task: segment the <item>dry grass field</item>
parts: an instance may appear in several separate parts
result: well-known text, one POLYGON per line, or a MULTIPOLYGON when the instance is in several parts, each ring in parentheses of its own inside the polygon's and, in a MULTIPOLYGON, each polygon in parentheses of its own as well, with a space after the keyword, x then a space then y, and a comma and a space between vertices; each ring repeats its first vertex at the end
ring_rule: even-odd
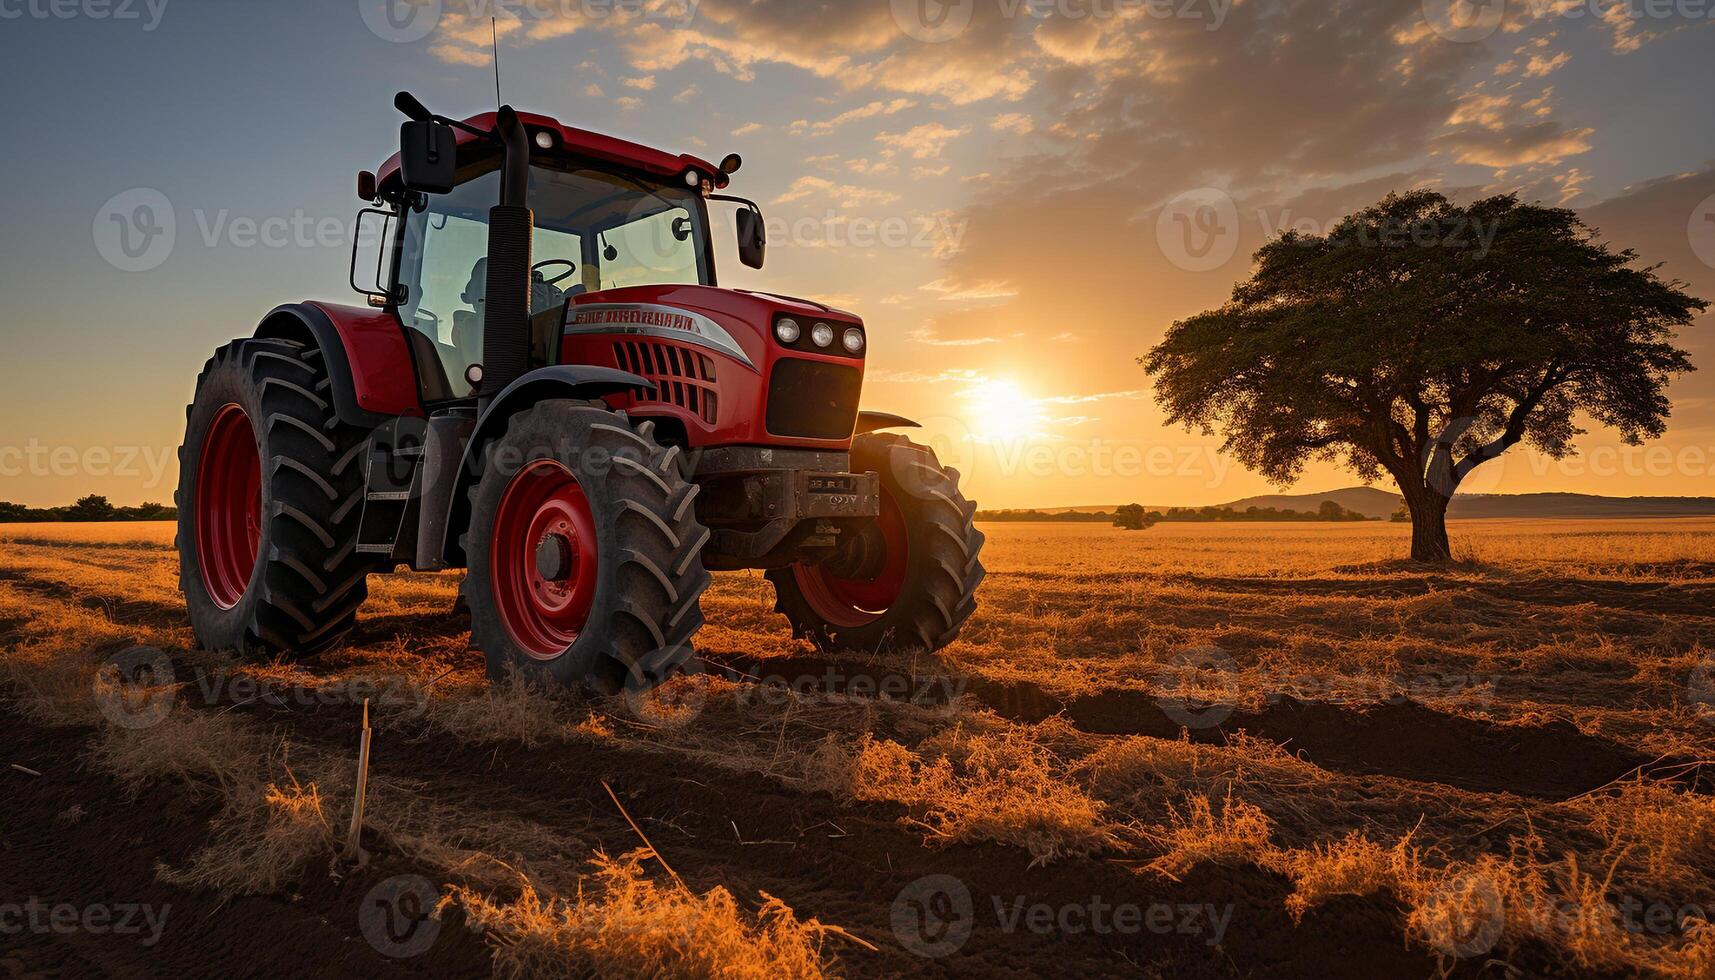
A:
POLYGON ((1432 570, 1402 562, 1407 529, 1391 525, 1162 525, 1136 534, 1089 526, 989 525, 981 606, 960 641, 938 658, 866 651, 819 654, 793 641, 760 574, 719 575, 704 601, 703 670, 652 696, 595 701, 485 682, 447 574, 378 576, 351 644, 311 663, 248 664, 190 647, 168 527, 0 526, 0 929, 9 903, 152 909, 159 929, 13 928, 0 941, 0 972, 9 977, 496 974, 502 976, 1141 976, 1148 977, 1715 976, 1715 658, 1715 521, 1455 523, 1456 566, 1432 570), (373 728, 360 854, 348 854, 364 700, 373 728))

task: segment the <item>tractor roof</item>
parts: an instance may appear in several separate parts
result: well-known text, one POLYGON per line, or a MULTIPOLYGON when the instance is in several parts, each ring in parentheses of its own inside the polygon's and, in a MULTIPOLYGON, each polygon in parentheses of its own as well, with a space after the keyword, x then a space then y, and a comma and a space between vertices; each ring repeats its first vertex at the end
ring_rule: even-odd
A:
MULTIPOLYGON (((545 130, 556 135, 556 151, 664 179, 679 177, 693 167, 718 186, 725 186, 728 178, 714 163, 686 154, 673 155, 664 151, 622 139, 567 126, 548 116, 519 112, 519 118, 534 141, 538 132, 545 130)), ((397 180, 400 160, 397 153, 382 164, 377 173, 377 186, 385 188, 390 181, 397 180)), ((495 127, 496 113, 487 112, 463 120, 466 124, 478 130, 489 131, 495 127)), ((461 146, 475 141, 477 137, 461 129, 455 129, 456 142, 461 146)))

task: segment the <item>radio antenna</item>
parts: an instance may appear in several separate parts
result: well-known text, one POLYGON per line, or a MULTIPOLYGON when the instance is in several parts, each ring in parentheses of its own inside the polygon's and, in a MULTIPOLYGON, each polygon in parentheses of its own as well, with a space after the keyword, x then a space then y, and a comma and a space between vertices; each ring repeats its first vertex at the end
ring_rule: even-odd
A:
POLYGON ((500 70, 498 52, 497 30, 495 17, 491 15, 491 41, 493 54, 496 94, 497 112, 502 104, 500 78, 500 70))

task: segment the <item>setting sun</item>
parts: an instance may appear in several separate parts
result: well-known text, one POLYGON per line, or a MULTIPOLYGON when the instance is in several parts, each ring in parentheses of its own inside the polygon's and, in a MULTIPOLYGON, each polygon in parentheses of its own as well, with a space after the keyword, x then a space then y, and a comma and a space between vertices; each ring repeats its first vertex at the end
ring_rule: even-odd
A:
POLYGON ((969 408, 968 425, 975 438, 988 441, 1024 438, 1036 433, 1046 418, 1039 409, 1037 400, 1024 392, 1016 382, 1003 379, 985 380, 965 393, 969 408))

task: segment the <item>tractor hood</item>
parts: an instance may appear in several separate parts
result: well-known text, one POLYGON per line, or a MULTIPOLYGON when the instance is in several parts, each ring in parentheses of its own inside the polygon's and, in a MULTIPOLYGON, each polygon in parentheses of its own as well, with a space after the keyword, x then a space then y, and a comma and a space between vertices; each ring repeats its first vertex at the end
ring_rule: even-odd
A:
POLYGON ((692 285, 630 287, 587 293, 569 299, 565 323, 568 334, 606 332, 651 335, 687 342, 725 354, 760 373, 781 355, 849 363, 856 358, 840 349, 838 337, 849 328, 863 329, 858 315, 808 300, 759 292, 692 285), (774 336, 774 323, 783 315, 799 320, 806 337, 799 344, 784 345, 774 336), (835 329, 835 343, 823 351, 814 347, 806 336, 817 322, 826 322, 835 329))
POLYGON ((842 451, 849 447, 857 416, 867 342, 861 320, 853 314, 808 300, 698 285, 651 285, 604 290, 571 297, 564 310, 561 363, 609 366, 645 378, 656 387, 653 393, 609 397, 610 403, 656 419, 670 418, 683 425, 685 443, 696 448, 739 445, 797 447, 842 451), (786 341, 776 329, 783 319, 792 319, 786 341), (859 342, 854 352, 842 343, 854 331, 859 342), (813 342, 818 332, 829 342, 824 346, 813 342))

